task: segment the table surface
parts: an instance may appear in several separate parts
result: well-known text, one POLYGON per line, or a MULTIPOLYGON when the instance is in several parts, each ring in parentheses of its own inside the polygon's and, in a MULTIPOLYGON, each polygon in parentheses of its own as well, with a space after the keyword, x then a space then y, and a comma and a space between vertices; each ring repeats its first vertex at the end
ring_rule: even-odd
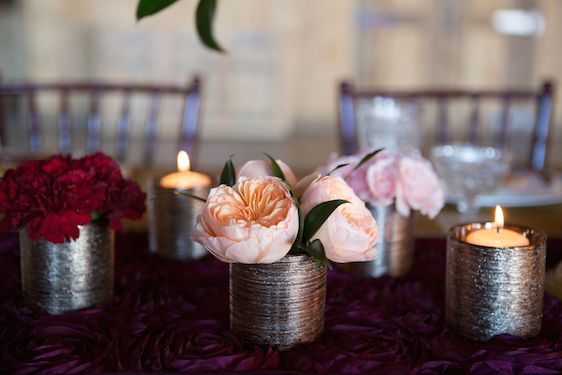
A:
MULTIPOLYGON (((30 310, 23 304, 20 288, 18 240, 13 234, 0 237, 0 273, 4 276, 0 288, 0 367, 1 373, 29 374, 33 373, 130 372, 140 371, 189 372, 271 371, 275 373, 380 373, 384 374, 475 373, 560 373, 562 369, 562 301, 545 294, 543 327, 540 336, 530 339, 521 339, 507 335, 499 336, 484 344, 462 338, 449 330, 443 317, 445 256, 445 239, 417 239, 416 244, 416 261, 413 271, 405 278, 386 277, 362 279, 334 270, 328 273, 325 331, 318 341, 283 352, 271 348, 243 344, 228 328, 228 266, 210 257, 191 263, 167 261, 147 252, 146 233, 129 233, 116 236, 116 287, 114 301, 109 305, 61 315, 48 315, 30 310)), ((562 239, 550 239, 547 260, 550 267, 562 259, 562 239)))

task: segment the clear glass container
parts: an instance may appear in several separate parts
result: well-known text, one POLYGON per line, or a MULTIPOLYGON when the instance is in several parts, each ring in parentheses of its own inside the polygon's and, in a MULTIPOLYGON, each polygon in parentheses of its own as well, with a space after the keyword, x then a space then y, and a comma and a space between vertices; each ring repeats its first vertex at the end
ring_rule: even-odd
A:
POLYGON ((431 153, 432 160, 439 174, 446 186, 447 192, 450 198, 457 202, 457 208, 459 212, 469 214, 477 212, 478 208, 475 203, 476 198, 479 194, 490 192, 496 189, 508 175, 510 171, 512 158, 510 153, 493 147, 479 146, 468 144, 448 144, 434 147, 431 153))

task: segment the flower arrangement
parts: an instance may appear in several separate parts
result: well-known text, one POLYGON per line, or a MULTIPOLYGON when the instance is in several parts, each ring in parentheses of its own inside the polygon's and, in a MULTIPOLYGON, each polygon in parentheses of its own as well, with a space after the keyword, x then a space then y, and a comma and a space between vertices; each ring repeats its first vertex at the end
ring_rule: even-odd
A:
POLYGON ((210 190, 202 215, 198 219, 196 227, 192 234, 193 239, 201 244, 219 259, 226 262, 251 264, 276 262, 288 254, 307 254, 317 259, 318 263, 330 266, 330 261, 339 262, 368 261, 375 258, 377 252, 373 249, 378 237, 377 224, 365 205, 341 177, 333 176, 310 175, 297 182, 294 174, 284 162, 270 159, 249 161, 236 172, 231 159, 227 162, 221 176, 221 185, 210 190))
POLYGON ((430 162, 420 156, 407 156, 400 153, 386 150, 377 150, 372 152, 358 155, 340 157, 334 156, 328 166, 322 170, 331 171, 331 175, 343 177, 358 196, 369 204, 380 205, 386 205, 395 204, 397 212, 404 217, 408 217, 411 210, 416 210, 432 219, 438 214, 444 205, 445 197, 443 185, 430 162))
POLYGON ((121 229, 121 219, 140 219, 145 210, 145 195, 135 181, 124 179, 116 162, 102 152, 79 159, 58 155, 45 160, 24 162, 15 169, 9 169, 0 181, 0 212, 4 215, 0 222, 0 228, 6 230, 17 230, 26 229, 31 239, 43 239, 55 243, 61 243, 79 237, 79 225, 84 225, 94 221, 107 220, 112 229, 121 229))

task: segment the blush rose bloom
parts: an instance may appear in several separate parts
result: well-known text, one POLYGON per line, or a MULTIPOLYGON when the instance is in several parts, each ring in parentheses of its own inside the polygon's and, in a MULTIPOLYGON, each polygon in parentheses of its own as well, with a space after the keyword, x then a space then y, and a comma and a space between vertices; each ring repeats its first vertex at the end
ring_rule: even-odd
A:
POLYGON ((410 209, 418 210, 423 214, 432 219, 436 216, 444 205, 445 197, 443 186, 438 177, 430 162, 420 157, 403 157, 400 161, 398 170, 399 176, 396 192, 396 210, 403 216, 409 216, 410 209))
MULTIPOLYGON (((258 178, 270 176, 272 175, 272 168, 270 160, 252 160, 245 163, 238 171, 237 176, 239 177, 258 178)), ((280 160, 276 160, 276 161, 283 172, 288 183, 293 187, 297 184, 297 179, 295 175, 289 166, 280 160)))
POLYGON ((326 168, 320 171, 324 175, 334 170, 334 171, 329 175, 343 178, 361 200, 367 201, 371 199, 371 195, 368 186, 366 178, 367 165, 364 165, 354 171, 353 170, 360 161, 362 157, 361 155, 356 155, 336 157, 335 154, 331 154, 330 162, 326 168), (335 170, 334 169, 339 165, 342 164, 349 164, 335 170))
POLYGON ((366 177, 367 185, 371 196, 366 200, 375 204, 386 205, 393 203, 396 193, 398 182, 398 165, 400 158, 400 154, 390 151, 382 151, 375 155, 371 160, 367 168, 366 177))
POLYGON ((202 214, 198 218, 196 226, 192 234, 192 238, 206 248, 219 259, 226 262, 251 264, 260 263, 273 263, 285 256, 289 251, 298 234, 299 224, 298 210, 286 186, 279 178, 271 177, 252 179, 241 177, 233 187, 224 185, 211 189, 202 214))
POLYGON ((376 258, 377 253, 374 247, 378 238, 378 228, 375 220, 362 201, 357 197, 353 191, 341 177, 333 176, 325 176, 317 179, 311 183, 301 197, 301 210, 305 216, 314 207, 320 203, 335 199, 343 199, 350 202, 339 206, 329 217, 311 240, 318 239, 322 242, 327 258, 335 262, 343 263, 359 261, 368 261, 376 258))

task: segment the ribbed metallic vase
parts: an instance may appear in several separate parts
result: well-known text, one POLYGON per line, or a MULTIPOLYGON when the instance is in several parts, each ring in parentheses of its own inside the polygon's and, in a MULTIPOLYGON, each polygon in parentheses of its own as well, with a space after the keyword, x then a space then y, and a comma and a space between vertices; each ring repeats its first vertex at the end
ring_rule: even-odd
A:
MULTIPOLYGON (((197 216, 203 211, 204 203, 189 197, 175 194, 175 190, 161 187, 158 180, 151 180, 149 184, 148 202, 149 238, 149 245, 150 251, 169 259, 187 261, 199 259, 209 253, 202 246, 191 239, 191 231, 195 225, 197 216)), ((203 198, 207 197, 209 189, 189 189, 190 193, 203 198)))
POLYGON ((270 264, 230 264, 230 327, 243 340, 250 343, 274 346, 282 350, 288 349, 300 343, 312 342, 321 335, 324 325, 324 315, 326 291, 326 268, 317 265, 311 257, 303 255, 288 255, 277 262, 270 264))
POLYGON ((480 341, 486 341, 497 335, 505 333, 521 337, 532 337, 540 333, 542 318, 545 271, 546 237, 541 231, 514 225, 506 225, 505 228, 521 233, 529 239, 530 245, 521 247, 496 248, 477 246, 464 242, 467 235, 472 231, 483 228, 483 223, 457 225, 449 231, 447 240, 446 289, 446 319, 449 326, 459 334, 480 341))
POLYGON ((395 277, 403 276, 409 272, 413 264, 414 258, 414 212, 411 212, 410 217, 403 217, 397 212, 394 205, 372 205, 366 204, 377 222, 379 229, 379 239, 375 246, 378 255, 375 260, 364 262, 355 262, 338 265, 339 267, 352 274, 367 277, 379 277, 385 275, 389 275, 395 277))
POLYGON ((44 240, 33 240, 29 238, 25 230, 20 231, 20 254, 23 298, 30 307, 52 314, 57 314, 103 304, 110 301, 113 297, 114 277, 114 234, 109 228, 107 223, 91 223, 80 227, 80 236, 75 240, 57 244, 44 240))

